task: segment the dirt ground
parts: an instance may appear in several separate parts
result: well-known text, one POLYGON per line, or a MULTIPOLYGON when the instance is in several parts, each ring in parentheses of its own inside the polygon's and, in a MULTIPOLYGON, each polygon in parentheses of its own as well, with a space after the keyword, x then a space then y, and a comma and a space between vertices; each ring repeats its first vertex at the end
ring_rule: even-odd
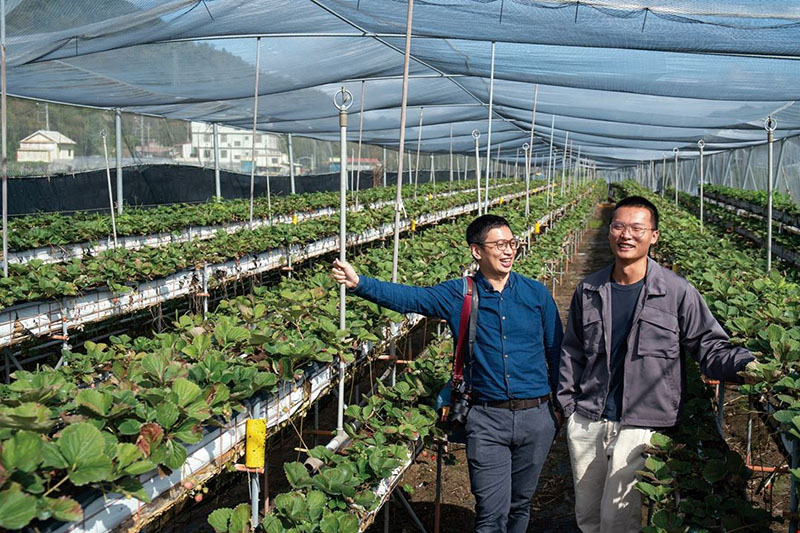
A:
MULTIPOLYGON (((531 505, 531 519, 528 531, 566 533, 579 531, 574 519, 574 493, 565 433, 562 429, 552 447, 542 471, 538 488, 531 505)), ((566 322, 568 308, 574 289, 585 276, 607 265, 613 258, 608 247, 606 224, 602 223, 610 217, 610 206, 598 208, 589 230, 582 241, 577 254, 560 280, 556 281, 554 295, 562 320, 566 322)), ((456 533, 473 531, 475 517, 474 510, 475 501, 470 490, 465 450, 460 446, 450 450, 454 464, 444 464, 442 477, 441 532, 456 533)), ((414 487, 414 493, 406 497, 427 531, 434 531, 434 506, 436 486, 436 469, 435 450, 428 449, 406 473, 400 483, 414 487)), ((419 531, 399 501, 392 501, 389 507, 389 533, 409 533, 419 531)), ((374 533, 384 532, 385 509, 368 531, 374 533)), ((548 286, 552 291, 553 285, 549 280, 548 286)))

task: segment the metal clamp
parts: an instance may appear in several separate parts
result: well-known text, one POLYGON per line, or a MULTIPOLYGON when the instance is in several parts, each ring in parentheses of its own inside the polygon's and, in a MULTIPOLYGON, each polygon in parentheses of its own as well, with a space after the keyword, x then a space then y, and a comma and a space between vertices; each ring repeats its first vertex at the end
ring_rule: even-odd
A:
POLYGON ((352 105, 354 101, 353 98, 352 93, 343 86, 335 93, 333 98, 335 107, 341 112, 347 111, 352 105))
POLYGON ((699 139, 697 143, 698 148, 702 151, 704 149, 705 145, 705 143, 703 139, 699 139))
POLYGON ((777 121, 770 115, 765 119, 764 124, 765 129, 769 132, 774 132, 777 126, 777 121))
POLYGON ((475 128, 472 132, 472 137, 477 141, 480 137, 481 136, 480 132, 476 129, 475 128))
POLYGON ((674 147, 672 151, 674 152, 672 153, 676 155, 680 152, 679 151, 678 147, 674 147))

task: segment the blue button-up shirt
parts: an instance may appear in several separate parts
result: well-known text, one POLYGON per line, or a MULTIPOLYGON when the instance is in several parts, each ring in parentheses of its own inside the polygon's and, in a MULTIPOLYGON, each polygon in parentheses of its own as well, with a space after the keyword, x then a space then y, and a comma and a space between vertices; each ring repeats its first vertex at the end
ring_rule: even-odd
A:
MULTIPOLYGON (((465 362, 464 379, 481 401, 500 401, 544 396, 554 390, 558 375, 558 365, 563 333, 562 325, 554 300, 545 286, 539 282, 516 273, 512 272, 502 292, 496 291, 479 271, 475 276, 479 297, 479 311, 473 361, 465 362)), ((416 287, 380 281, 366 276, 360 276, 359 284, 352 292, 375 303, 402 313, 411 312, 445 319, 457 339, 463 299, 463 280, 455 279, 430 287, 416 287)))

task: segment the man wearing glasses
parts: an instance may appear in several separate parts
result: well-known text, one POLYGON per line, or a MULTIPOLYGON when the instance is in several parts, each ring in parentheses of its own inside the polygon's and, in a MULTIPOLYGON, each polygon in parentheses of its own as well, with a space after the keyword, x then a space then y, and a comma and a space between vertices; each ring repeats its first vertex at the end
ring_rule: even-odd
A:
MULTIPOLYGON (((493 215, 482 215, 467 227, 466 238, 471 254, 480 267, 474 278, 479 297, 475 344, 472 360, 465 361, 464 374, 470 405, 466 420, 467 454, 472 492, 476 499, 476 532, 526 532, 529 523, 530 501, 535 491, 541 469, 557 429, 557 423, 549 400, 557 379, 562 327, 555 302, 543 284, 511 271, 520 241, 514 237, 506 219, 493 215)), ((357 274, 351 265, 336 260, 332 270, 334 279, 368 300, 402 313, 410 312, 447 319, 453 334, 457 338, 464 293, 462 279, 455 279, 430 287, 415 287, 385 282, 357 274)))
POLYGON ((699 364, 703 374, 716 379, 741 382, 737 375, 754 358, 745 348, 731 346, 727 335, 712 315, 699 292, 685 280, 648 257, 649 249, 659 238, 657 208, 644 197, 632 196, 617 202, 609 229, 609 241, 615 260, 611 265, 589 276, 578 285, 571 302, 562 353, 557 391, 558 416, 568 417, 567 436, 575 487, 577 523, 583 533, 620 533, 641 531, 641 497, 635 487, 637 470, 642 470, 645 460, 642 454, 654 431, 676 425, 681 409, 685 379, 682 352, 692 356, 699 364))

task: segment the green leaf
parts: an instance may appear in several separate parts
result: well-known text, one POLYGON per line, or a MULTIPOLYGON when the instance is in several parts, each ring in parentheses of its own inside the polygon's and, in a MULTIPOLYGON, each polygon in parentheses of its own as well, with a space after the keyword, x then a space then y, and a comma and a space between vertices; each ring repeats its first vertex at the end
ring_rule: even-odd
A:
POLYGON ((62 497, 55 499, 45 497, 44 500, 46 509, 50 511, 55 519, 66 522, 72 522, 82 520, 83 516, 83 510, 78 502, 68 497, 62 497))
POLYGON ((24 403, 20 405, 12 408, 8 407, 0 407, 0 428, 21 429, 39 432, 48 432, 55 424, 55 419, 52 418, 50 410, 44 405, 36 403, 24 403))
POLYGON ((81 389, 76 396, 75 400, 78 405, 86 408, 96 414, 102 417, 106 417, 113 402, 113 398, 111 394, 99 391, 95 389, 81 389))
POLYGON ((42 461, 40 453, 43 444, 42 437, 36 433, 25 431, 20 431, 10 439, 2 443, 2 452, 0 452, 0 460, 3 466, 8 470, 18 470, 29 473, 34 471, 42 461))
POLYGON ((218 533, 228 533, 228 526, 233 509, 229 508, 221 508, 211 512, 207 518, 209 525, 218 533))
POLYGON ((164 443, 166 450, 166 456, 163 461, 164 465, 173 470, 180 468, 186 460, 187 456, 187 452, 185 447, 179 443, 173 440, 169 440, 164 443))
POLYGON ((107 480, 111 477, 112 469, 111 459, 104 454, 105 440, 100 431, 92 425, 87 423, 79 423, 65 427, 57 441, 58 448, 68 465, 68 476, 74 485, 79 486, 89 483, 107 480))
POLYGON ((285 530, 279 518, 272 514, 268 514, 263 520, 261 525, 266 533, 283 533, 285 530))
POLYGON ((33 496, 23 493, 18 484, 12 483, 9 488, 0 492, 0 527, 10 529, 20 529, 28 524, 37 515, 37 499, 33 496))
POLYGON ((673 442, 671 438, 663 434, 659 433, 654 433, 651 438, 651 443, 653 446, 663 450, 667 450, 672 447, 673 442))
POLYGON ((306 501, 308 508, 308 516, 312 522, 318 522, 322 516, 326 506, 327 498, 323 492, 315 490, 311 490, 306 495, 306 501))
POLYGON ((175 423, 178 419, 180 414, 176 405, 170 401, 166 399, 159 403, 156 409, 156 420, 160 426, 167 430, 169 430, 175 423))
POLYGON ((172 390, 177 394, 179 407, 185 407, 193 402, 200 397, 202 391, 198 385, 184 378, 177 378, 172 385, 172 390))
POLYGON ((249 504, 241 504, 233 509, 230 519, 228 530, 231 533, 247 533, 251 531, 251 526, 250 522, 251 514, 251 508, 249 504))
POLYGON ((280 514, 295 522, 301 522, 305 520, 307 507, 304 497, 301 493, 293 492, 280 494, 275 499, 275 505, 280 514))
POLYGON ((284 468, 287 480, 293 488, 298 489, 306 488, 312 486, 313 484, 312 480, 306 468, 300 462, 294 462, 290 463, 285 463, 284 468))
POLYGON ((133 419, 124 419, 118 426, 118 430, 121 435, 134 435, 138 434, 142 425, 140 421, 133 419))

